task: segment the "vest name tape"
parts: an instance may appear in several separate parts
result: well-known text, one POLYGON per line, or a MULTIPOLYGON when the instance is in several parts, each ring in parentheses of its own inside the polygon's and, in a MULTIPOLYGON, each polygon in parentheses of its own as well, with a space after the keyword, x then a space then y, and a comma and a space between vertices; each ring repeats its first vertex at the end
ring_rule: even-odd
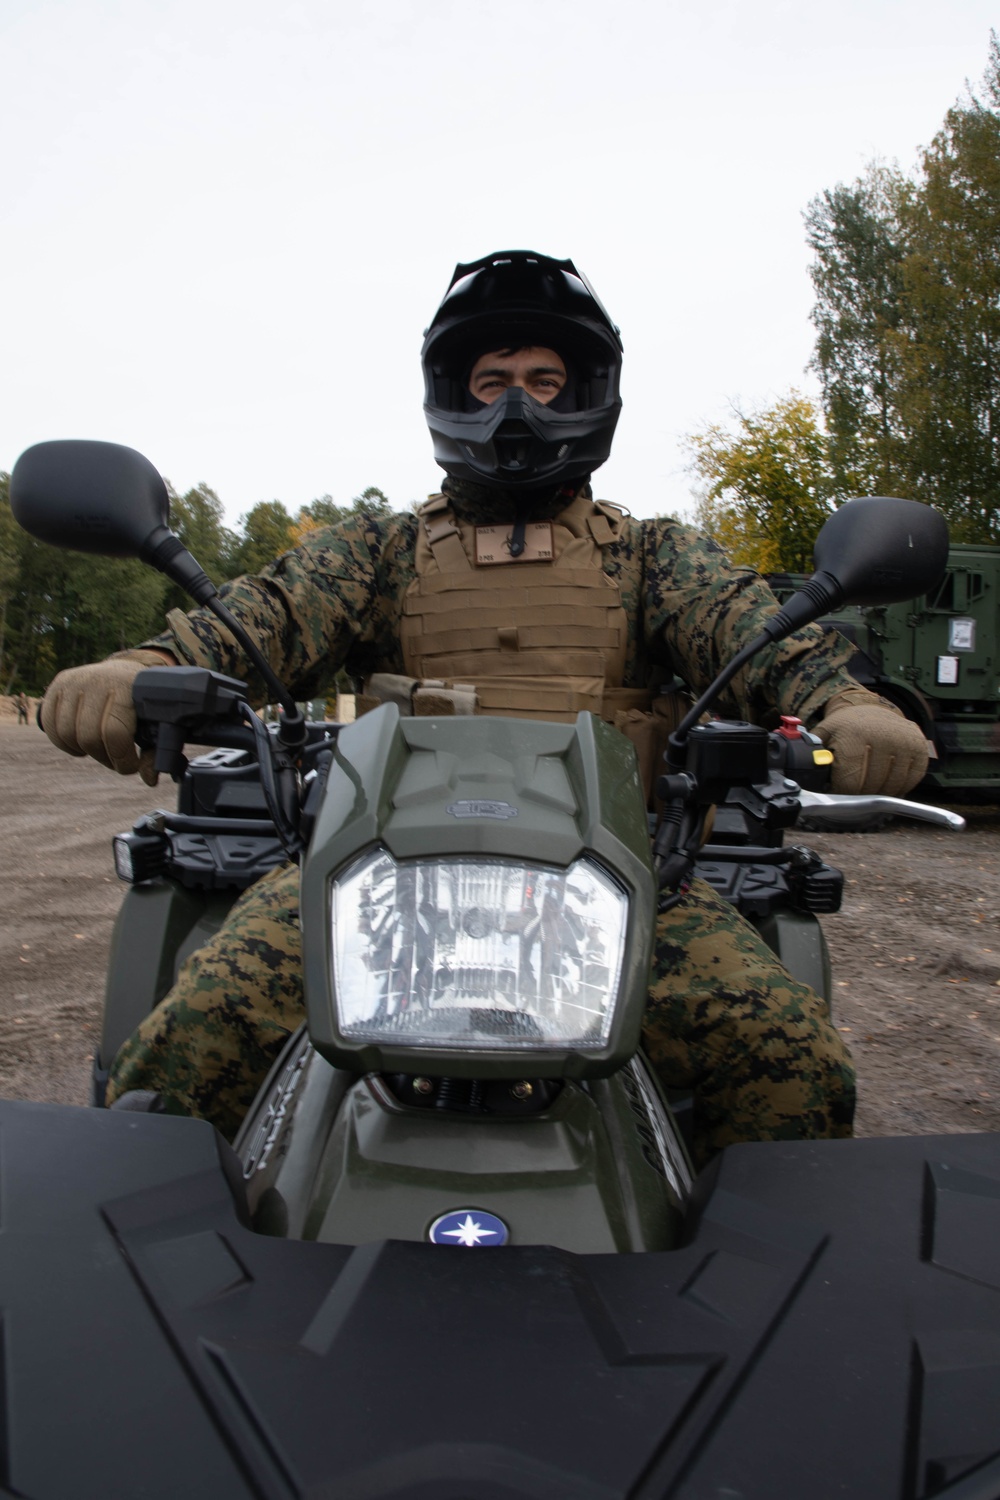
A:
POLYGON ((523 550, 515 557, 510 551, 514 529, 513 525, 476 526, 475 531, 476 563, 480 566, 509 563, 539 562, 552 562, 554 554, 552 522, 533 522, 524 525, 523 550))

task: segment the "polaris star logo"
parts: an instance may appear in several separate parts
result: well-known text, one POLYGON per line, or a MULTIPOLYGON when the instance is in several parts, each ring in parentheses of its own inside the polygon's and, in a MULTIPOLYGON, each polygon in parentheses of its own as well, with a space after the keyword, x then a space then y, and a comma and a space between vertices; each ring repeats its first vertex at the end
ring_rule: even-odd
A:
POLYGON ((458 818, 478 817, 505 820, 518 816, 518 809, 505 801, 481 800, 460 800, 448 805, 446 811, 452 816, 458 818))
POLYGON ((428 1237, 432 1243, 477 1247, 483 1245, 504 1245, 509 1237, 509 1231, 503 1221, 495 1215, 480 1210, 468 1209, 459 1209, 440 1216, 429 1228, 428 1237))

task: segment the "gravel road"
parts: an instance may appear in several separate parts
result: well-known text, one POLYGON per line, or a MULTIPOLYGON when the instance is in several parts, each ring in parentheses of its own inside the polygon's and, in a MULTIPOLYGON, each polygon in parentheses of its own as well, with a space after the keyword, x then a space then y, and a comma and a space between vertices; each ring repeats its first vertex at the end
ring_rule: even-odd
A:
MULTIPOLYGON (((874 1135, 1000 1130, 1000 808, 968 809, 969 830, 960 836, 912 824, 896 824, 874 835, 802 835, 847 877, 845 908, 824 922, 834 961, 836 1019, 854 1053, 860 1079, 859 1134, 874 1135)), ((0 826, 3 836, 0 1007, 0 1097, 82 1104, 87 1100, 90 1059, 99 1028, 104 969, 113 920, 122 894, 111 864, 110 837, 153 806, 171 803, 171 787, 151 791, 133 778, 121 778, 86 760, 72 760, 54 749, 36 726, 18 726, 8 719, 0 723, 0 826)))

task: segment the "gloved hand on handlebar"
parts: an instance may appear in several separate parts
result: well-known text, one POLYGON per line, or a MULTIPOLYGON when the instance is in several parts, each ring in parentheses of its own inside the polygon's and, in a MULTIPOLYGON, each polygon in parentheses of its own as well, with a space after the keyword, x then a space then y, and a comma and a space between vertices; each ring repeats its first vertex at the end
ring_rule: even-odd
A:
POLYGON ((152 650, 126 650, 100 662, 63 670, 50 684, 40 709, 40 725, 56 747, 76 757, 87 755, 124 775, 138 772, 147 786, 157 785, 153 749, 138 750, 135 741, 137 725, 132 699, 132 684, 141 669, 175 663, 167 654, 152 650))
POLYGON ((835 793, 904 796, 926 773, 929 758, 926 738, 920 728, 907 719, 898 708, 861 687, 839 693, 825 704, 824 718, 814 731, 834 755, 830 789, 835 793))

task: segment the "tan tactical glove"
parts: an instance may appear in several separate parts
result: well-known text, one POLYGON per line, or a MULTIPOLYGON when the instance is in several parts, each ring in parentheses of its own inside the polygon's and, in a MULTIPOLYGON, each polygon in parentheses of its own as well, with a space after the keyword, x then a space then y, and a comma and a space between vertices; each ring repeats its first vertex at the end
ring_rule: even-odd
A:
POLYGON ((842 692, 826 702, 823 720, 814 731, 834 755, 831 789, 835 793, 903 796, 925 775, 929 759, 927 742, 922 731, 902 714, 898 708, 861 687, 842 692))
POLYGON ((145 668, 170 664, 170 657, 157 651, 137 649, 120 652, 104 661, 65 670, 57 675, 47 690, 41 709, 41 724, 54 746, 76 757, 87 755, 124 775, 138 772, 146 785, 155 786, 158 778, 153 764, 154 752, 150 749, 139 751, 135 743, 136 717, 132 701, 132 683, 139 672, 145 668))

